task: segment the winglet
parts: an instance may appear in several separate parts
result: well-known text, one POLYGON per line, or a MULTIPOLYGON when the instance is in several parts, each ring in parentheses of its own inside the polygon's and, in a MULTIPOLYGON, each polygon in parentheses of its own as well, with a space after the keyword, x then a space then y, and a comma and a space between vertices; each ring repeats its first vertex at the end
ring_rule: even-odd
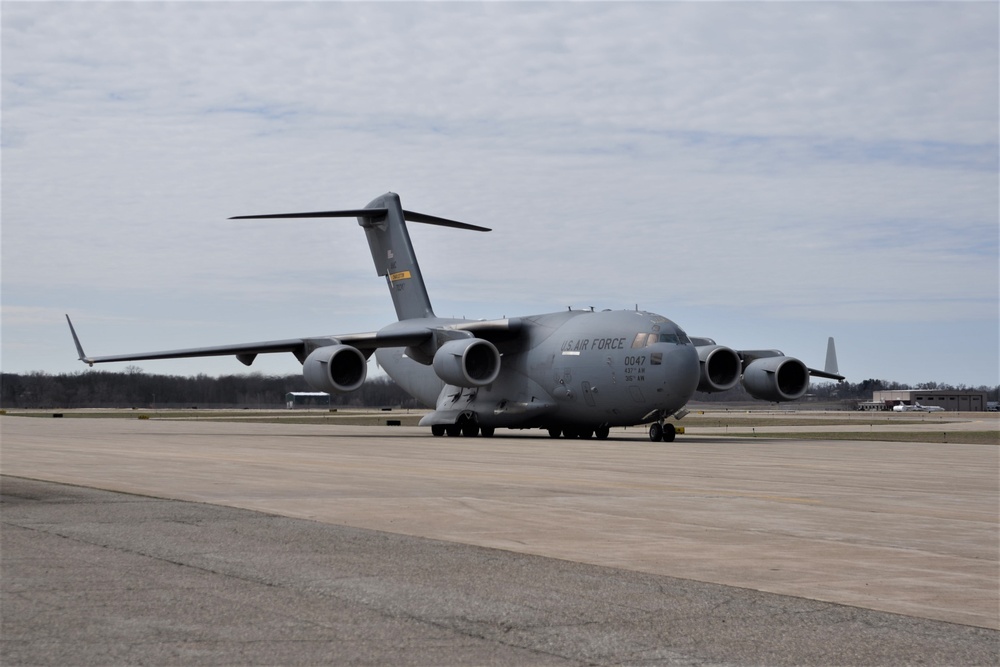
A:
POLYGON ((845 377, 839 374, 838 364, 836 354, 835 346, 833 336, 828 339, 827 351, 824 371, 808 368, 808 372, 812 376, 840 381, 844 381, 845 377))
POLYGON ((829 337, 824 370, 827 373, 834 375, 838 375, 839 371, 834 340, 834 337, 829 337))
POLYGON ((92 367, 94 363, 86 355, 83 350, 82 346, 73 325, 67 313, 66 317, 80 360, 92 367))

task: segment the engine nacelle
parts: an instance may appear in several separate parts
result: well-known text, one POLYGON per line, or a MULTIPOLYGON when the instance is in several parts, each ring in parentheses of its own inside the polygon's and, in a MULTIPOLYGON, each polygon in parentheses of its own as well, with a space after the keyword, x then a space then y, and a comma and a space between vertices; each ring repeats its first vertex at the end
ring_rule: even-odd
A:
POLYGON ((352 392, 360 388, 366 379, 367 369, 367 361, 364 355, 356 348, 346 345, 337 344, 316 348, 303 362, 303 375, 307 383, 318 391, 341 394, 352 392))
POLYGON ((743 384, 748 393, 758 399, 778 402, 796 400, 806 393, 809 383, 809 372, 804 363, 795 358, 783 356, 759 358, 748 364, 743 373, 743 384))
POLYGON ((705 392, 719 392, 728 390, 735 386, 739 380, 742 364, 741 360, 736 352, 728 347, 716 345, 697 346, 700 363, 700 377, 697 390, 705 392))
POLYGON ((500 354, 494 345, 488 341, 476 338, 447 341, 438 349, 433 358, 433 368, 438 377, 448 384, 460 387, 481 387, 491 383, 499 376, 500 366, 500 354))

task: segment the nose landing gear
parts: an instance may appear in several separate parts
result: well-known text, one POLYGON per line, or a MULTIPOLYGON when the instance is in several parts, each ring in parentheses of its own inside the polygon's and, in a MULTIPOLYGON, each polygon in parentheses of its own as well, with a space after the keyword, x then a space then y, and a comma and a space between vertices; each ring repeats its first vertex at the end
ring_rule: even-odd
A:
POLYGON ((649 437, 652 442, 673 442, 676 437, 676 431, 675 426, 671 423, 661 422, 652 423, 649 429, 649 437))

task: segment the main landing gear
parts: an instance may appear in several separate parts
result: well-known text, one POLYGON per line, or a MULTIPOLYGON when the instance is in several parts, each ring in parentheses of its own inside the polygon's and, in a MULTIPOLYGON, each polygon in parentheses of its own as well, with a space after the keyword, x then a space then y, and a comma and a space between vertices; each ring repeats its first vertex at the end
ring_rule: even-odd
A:
POLYGON ((671 423, 656 422, 652 424, 649 429, 649 437, 652 442, 673 442, 676 437, 676 431, 675 426, 671 423))

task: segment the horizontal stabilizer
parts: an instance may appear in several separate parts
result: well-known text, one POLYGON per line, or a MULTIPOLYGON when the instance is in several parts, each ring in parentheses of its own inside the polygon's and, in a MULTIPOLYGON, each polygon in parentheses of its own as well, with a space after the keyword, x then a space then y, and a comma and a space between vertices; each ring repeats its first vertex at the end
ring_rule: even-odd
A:
POLYGON ((292 213, 271 214, 236 216, 230 217, 231 220, 240 219, 265 219, 288 218, 321 218, 344 217, 377 217, 387 214, 387 209, 383 208, 369 208, 367 209, 362 209, 335 211, 327 211, 292 213))
MULTIPOLYGON (((370 218, 380 217, 387 214, 387 208, 368 208, 338 211, 325 211, 294 213, 270 214, 238 216, 228 218, 232 220, 243 219, 277 219, 281 218, 290 219, 317 218, 351 217, 370 218)), ((492 230, 488 228, 411 211, 404 210, 403 214, 407 221, 468 230, 487 232, 492 230)))
POLYGON ((407 221, 469 230, 487 232, 492 231, 491 229, 479 226, 415 212, 404 210, 404 216, 407 221))

